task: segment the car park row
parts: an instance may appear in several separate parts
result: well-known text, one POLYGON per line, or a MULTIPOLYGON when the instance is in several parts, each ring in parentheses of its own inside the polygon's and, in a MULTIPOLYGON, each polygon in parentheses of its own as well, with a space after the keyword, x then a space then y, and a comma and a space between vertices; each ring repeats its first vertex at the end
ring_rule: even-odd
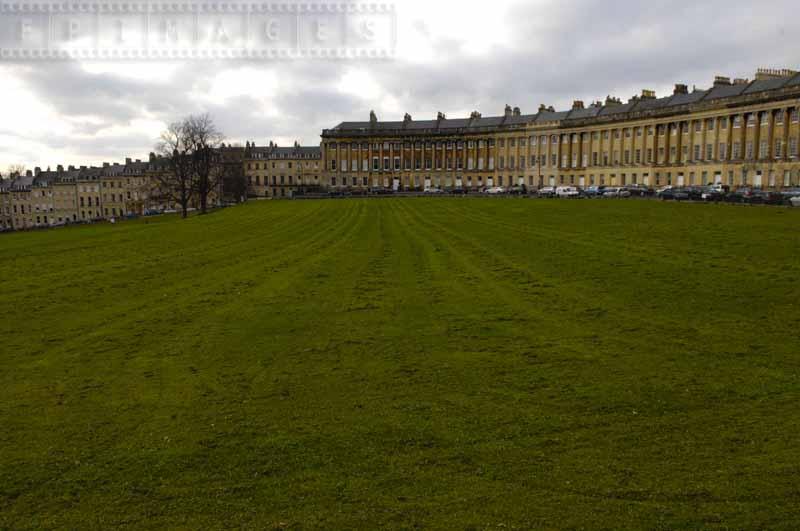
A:
POLYGON ((779 191, 748 188, 731 189, 723 185, 684 187, 667 186, 659 189, 636 185, 623 187, 603 186, 593 186, 585 188, 571 186, 551 187, 544 187, 540 189, 530 189, 524 186, 505 187, 488 187, 480 189, 454 188, 450 189, 432 188, 414 191, 398 191, 379 187, 366 190, 334 191, 323 194, 295 194, 295 199, 364 197, 461 196, 503 196, 551 199, 612 199, 645 198, 667 201, 689 201, 757 205, 779 205, 800 207, 800 188, 779 191))

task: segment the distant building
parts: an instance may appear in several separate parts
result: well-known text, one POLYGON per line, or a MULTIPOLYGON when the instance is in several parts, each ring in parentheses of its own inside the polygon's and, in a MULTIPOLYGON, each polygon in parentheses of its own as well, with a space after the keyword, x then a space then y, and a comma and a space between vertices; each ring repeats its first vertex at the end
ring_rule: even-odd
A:
POLYGON ((519 108, 506 107, 504 115, 486 118, 476 111, 468 118, 449 119, 441 112, 435 120, 414 121, 408 114, 402 121, 381 122, 373 112, 369 121, 342 123, 321 133, 325 184, 334 189, 379 187, 418 190, 426 188, 476 188, 495 186, 615 185, 678 186, 721 184, 737 187, 781 188, 800 184, 798 152, 800 93, 800 75, 796 71, 760 69, 753 81, 717 77, 709 90, 689 90, 686 85, 676 84, 673 94, 659 98, 649 89, 625 102, 613 97, 587 105, 576 100, 570 110, 562 111, 543 105, 533 114, 523 114, 519 108))
POLYGON ((301 146, 296 143, 291 147, 281 147, 271 141, 267 146, 258 146, 247 141, 244 156, 244 170, 248 186, 248 195, 255 197, 287 198, 306 191, 320 190, 324 187, 322 157, 319 146, 301 146))

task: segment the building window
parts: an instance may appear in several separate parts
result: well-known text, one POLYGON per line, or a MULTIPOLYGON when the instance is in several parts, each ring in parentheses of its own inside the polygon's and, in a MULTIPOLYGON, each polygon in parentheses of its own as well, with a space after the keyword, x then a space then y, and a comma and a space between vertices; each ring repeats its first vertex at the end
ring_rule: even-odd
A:
POLYGON ((701 158, 701 146, 699 145, 695 145, 694 148, 694 160, 698 162, 701 158))
POLYGON ((789 140, 789 156, 795 159, 798 155, 798 142, 797 137, 791 137, 789 140))
POLYGON ((719 160, 723 161, 726 160, 727 144, 725 143, 720 143, 719 146, 719 160))
POLYGON ((733 143, 732 154, 732 158, 733 160, 737 160, 741 158, 741 147, 740 142, 735 142, 733 143))
POLYGON ((705 159, 709 161, 713 159, 713 144, 707 144, 706 147, 706 154, 705 159))

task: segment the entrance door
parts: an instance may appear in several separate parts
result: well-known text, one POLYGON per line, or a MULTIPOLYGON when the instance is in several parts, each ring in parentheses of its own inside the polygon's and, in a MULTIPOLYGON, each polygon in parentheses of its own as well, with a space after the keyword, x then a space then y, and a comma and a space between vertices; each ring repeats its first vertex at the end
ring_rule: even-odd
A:
POLYGON ((714 183, 717 185, 721 185, 722 183, 722 175, 720 172, 716 172, 718 173, 715 173, 714 183))
POLYGON ((762 187, 762 173, 761 171, 757 171, 754 180, 754 184, 753 182, 754 187, 758 188, 762 187))
POLYGON ((683 187, 684 185, 684 175, 682 174, 678 174, 677 181, 677 186, 679 187, 683 187))
POLYGON ((399 190, 400 186, 400 180, 396 178, 393 181, 393 189, 395 192, 399 190))

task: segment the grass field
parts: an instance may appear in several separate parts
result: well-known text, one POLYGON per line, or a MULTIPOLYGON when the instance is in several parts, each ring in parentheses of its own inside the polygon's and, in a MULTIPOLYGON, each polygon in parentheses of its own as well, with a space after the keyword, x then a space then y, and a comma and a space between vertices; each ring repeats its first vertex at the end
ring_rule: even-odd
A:
POLYGON ((0 236, 0 334, 0 528, 209 528, 234 527, 303 529, 402 528, 490 529, 569 528, 798 529, 800 520, 800 210, 630 201, 554 201, 435 199, 263 202, 184 221, 174 218, 0 236))

